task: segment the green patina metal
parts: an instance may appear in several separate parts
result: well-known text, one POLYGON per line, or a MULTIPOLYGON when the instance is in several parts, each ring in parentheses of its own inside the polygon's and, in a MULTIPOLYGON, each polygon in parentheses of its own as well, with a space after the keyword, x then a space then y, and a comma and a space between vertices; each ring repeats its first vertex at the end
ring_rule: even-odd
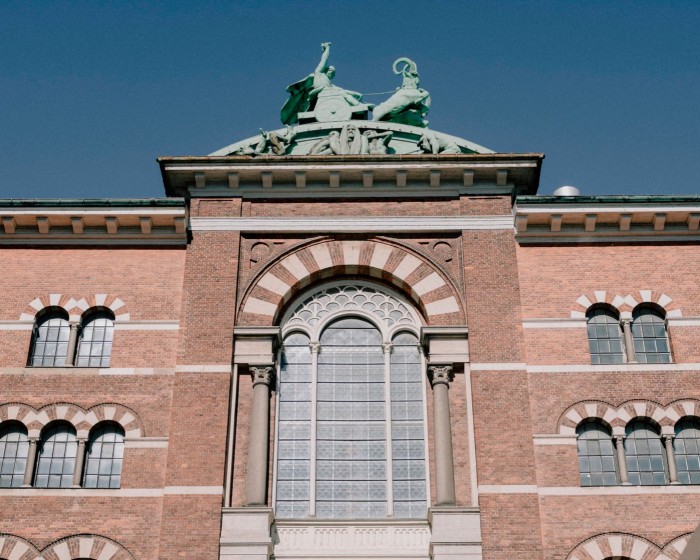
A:
POLYGON ((696 195, 651 195, 647 196, 643 195, 615 195, 593 196, 539 196, 524 195, 517 196, 515 200, 517 204, 526 205, 567 205, 600 204, 636 204, 636 205, 648 203, 657 205, 670 204, 696 204, 700 203, 700 196, 696 195))
POLYGON ((107 207, 120 208, 143 207, 185 207, 187 206, 184 198, 176 197, 170 198, 117 199, 113 198, 87 199, 0 199, 0 208, 9 208, 30 207, 34 208, 73 207, 107 207))

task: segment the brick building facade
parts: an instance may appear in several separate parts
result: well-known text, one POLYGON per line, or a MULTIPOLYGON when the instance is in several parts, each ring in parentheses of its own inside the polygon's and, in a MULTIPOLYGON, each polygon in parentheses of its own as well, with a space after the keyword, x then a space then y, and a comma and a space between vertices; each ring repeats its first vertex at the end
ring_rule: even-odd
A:
MULTIPOLYGON (((460 153, 356 155, 232 155, 229 149, 211 156, 160 158, 167 198, 148 200, 9 200, 0 202, 3 287, 0 297, 0 559, 94 560, 369 558, 528 560, 677 559, 696 524, 700 459, 700 294, 696 284, 700 199, 671 197, 536 197, 542 158, 540 154, 492 154, 463 143, 460 153)), ((395 126, 395 138, 412 130, 395 126)))

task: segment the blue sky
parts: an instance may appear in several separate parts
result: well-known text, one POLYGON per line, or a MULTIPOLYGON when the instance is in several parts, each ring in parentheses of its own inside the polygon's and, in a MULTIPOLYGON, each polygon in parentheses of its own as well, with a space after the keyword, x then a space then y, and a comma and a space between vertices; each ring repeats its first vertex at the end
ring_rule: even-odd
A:
POLYGON ((278 1, 274 2, 41 2, 0 0, 0 197, 150 197, 164 194, 156 158, 160 155, 203 155, 255 133, 259 127, 277 129, 286 86, 311 72, 319 59, 321 41, 332 41, 331 63, 337 68, 336 84, 361 92, 383 92, 399 85, 390 65, 398 56, 411 56, 418 64, 422 85, 432 93, 431 128, 466 138, 500 152, 545 152, 540 194, 548 194, 563 183, 577 185, 584 194, 695 194, 700 186, 694 172, 699 163, 700 125, 700 2, 415 2, 410 0, 371 2, 278 1))

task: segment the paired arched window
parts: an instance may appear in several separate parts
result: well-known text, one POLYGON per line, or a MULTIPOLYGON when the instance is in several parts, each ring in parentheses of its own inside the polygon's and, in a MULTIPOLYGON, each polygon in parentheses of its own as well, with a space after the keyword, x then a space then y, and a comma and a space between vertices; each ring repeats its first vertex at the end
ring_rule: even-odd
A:
POLYGON ((674 451, 677 467, 678 482, 682 484, 700 484, 700 420, 693 418, 683 418, 675 425, 674 451))
POLYGON ((71 326, 67 312, 61 308, 47 308, 37 315, 31 343, 28 365, 36 367, 61 367, 74 365, 80 367, 109 367, 112 346, 114 325, 114 315, 109 309, 95 308, 85 313, 79 325, 75 325, 75 335, 71 337, 71 326))
POLYGON ((281 355, 278 386, 279 396, 275 504, 278 518, 364 519, 392 517, 403 518, 425 517, 427 513, 427 490, 423 368, 416 330, 420 324, 414 311, 396 295, 374 286, 359 283, 331 287, 317 291, 294 308, 282 327, 285 333, 281 355))
POLYGON ((608 427, 597 421, 587 421, 577 426, 577 444, 579 464, 580 480, 582 486, 607 486, 619 484, 616 467, 615 451, 611 432, 608 427))
POLYGON ((664 311, 654 304, 641 304, 633 310, 632 319, 621 322, 619 313, 609 305, 600 304, 590 307, 586 314, 591 364, 613 364, 629 362, 652 363, 670 363, 671 359, 664 311))
POLYGON ((50 423, 42 431, 37 446, 36 463, 28 464, 29 449, 30 445, 26 427, 19 422, 13 421, 4 422, 0 426, 0 488, 22 487, 26 475, 35 488, 73 488, 77 472, 82 474, 82 486, 88 488, 120 488, 124 446, 124 429, 117 423, 110 421, 101 422, 92 429, 86 444, 86 453, 81 456, 75 428, 68 422, 59 420, 50 423))
POLYGON ((655 425, 645 420, 636 420, 629 423, 626 428, 625 449, 629 482, 634 485, 662 485, 667 483, 667 469, 665 463, 664 451, 660 437, 660 432, 655 425))

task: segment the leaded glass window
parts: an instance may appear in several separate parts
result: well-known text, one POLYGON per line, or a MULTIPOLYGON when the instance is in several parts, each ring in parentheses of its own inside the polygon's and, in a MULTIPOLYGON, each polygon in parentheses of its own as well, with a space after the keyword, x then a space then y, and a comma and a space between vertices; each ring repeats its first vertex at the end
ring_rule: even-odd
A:
POLYGON ((658 430, 648 422, 643 420, 635 420, 628 424, 626 430, 626 438, 624 443, 629 481, 632 485, 662 485, 667 483, 667 479, 664 456, 665 454, 658 430))
POLYGON ((33 332, 28 365, 36 367, 58 367, 65 366, 65 363, 70 335, 70 326, 67 313, 60 309, 48 309, 38 318, 33 332))
POLYGON ((610 431, 598 421, 589 421, 581 424, 577 427, 577 444, 580 478, 581 486, 609 486, 618 484, 615 461, 615 451, 610 431))
POLYGON ((394 293, 361 282, 351 285, 336 285, 320 289, 300 299, 282 322, 285 335, 279 363, 275 497, 276 517, 334 519, 424 518, 427 514, 427 479, 425 437, 423 364, 417 337, 411 330, 417 330, 420 323, 414 311, 394 293))
POLYGON ((42 434, 34 486, 42 488, 67 488, 72 486, 73 477, 78 445, 74 428, 69 423, 59 421, 46 426, 42 434))
POLYGON ((19 422, 10 421, 3 423, 0 427, 0 487, 4 488, 19 487, 23 486, 23 479, 26 468, 29 445, 26 428, 19 422))
POLYGON ((597 306, 588 310, 587 315, 587 327, 591 360, 591 364, 611 364, 624 362, 624 356, 622 339, 622 335, 617 315, 609 308, 601 306, 597 306))
POLYGON ((633 313, 632 332, 635 351, 635 359, 641 363, 670 363, 670 352, 664 316, 655 307, 641 306, 635 309, 633 313))
POLYGON ((88 443, 84 480, 84 488, 119 488, 120 486, 124 448, 124 430, 114 422, 102 422, 92 430, 88 443))
POLYGON ((675 436, 673 444, 675 457, 677 467, 678 481, 682 484, 700 484, 700 420, 692 418, 685 418, 677 422, 675 429, 675 436))
POLYGON ((83 322, 81 335, 77 351, 75 365, 79 367, 109 367, 112 346, 113 334, 113 315, 107 311, 101 310, 90 314, 83 322))

